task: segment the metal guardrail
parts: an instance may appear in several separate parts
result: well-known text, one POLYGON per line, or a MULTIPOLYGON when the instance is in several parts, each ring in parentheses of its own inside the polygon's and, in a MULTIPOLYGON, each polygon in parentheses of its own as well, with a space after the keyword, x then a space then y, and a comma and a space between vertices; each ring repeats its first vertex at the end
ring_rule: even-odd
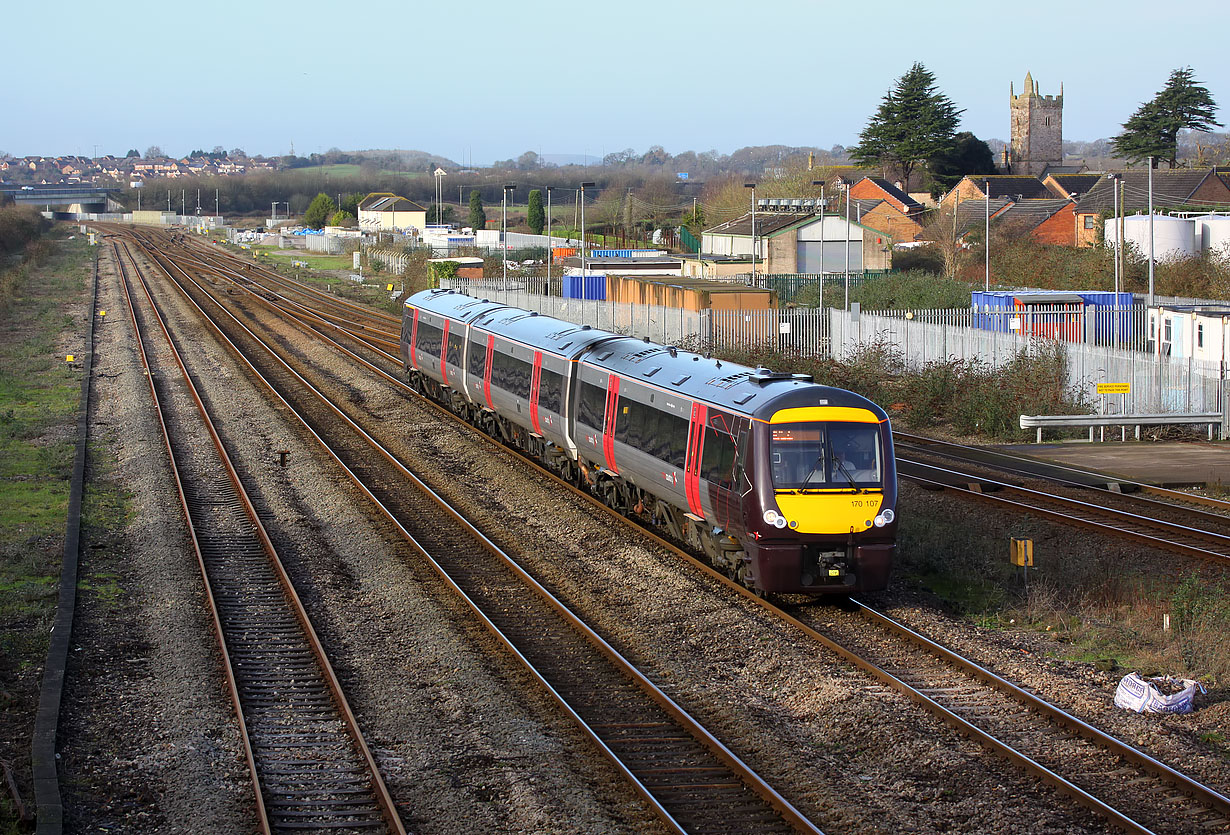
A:
POLYGON ((1037 432, 1036 442, 1041 444, 1043 429, 1051 428, 1089 427, 1089 441, 1094 441, 1094 427, 1119 426, 1126 441, 1126 426, 1135 426, 1135 439, 1140 440, 1142 425, 1208 425, 1208 436, 1211 441, 1214 437, 1214 426, 1222 427, 1225 416, 1220 412, 1201 413, 1172 413, 1097 415, 1020 415, 1020 425, 1022 429, 1034 428, 1037 432))

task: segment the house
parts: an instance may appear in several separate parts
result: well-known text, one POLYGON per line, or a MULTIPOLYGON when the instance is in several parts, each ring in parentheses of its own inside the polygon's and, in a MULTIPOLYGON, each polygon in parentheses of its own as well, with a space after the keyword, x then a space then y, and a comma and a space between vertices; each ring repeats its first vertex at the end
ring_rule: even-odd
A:
POLYGON ((1044 185, 1056 198, 1078 199, 1092 189, 1106 175, 1094 173, 1059 173, 1049 172, 1042 180, 1044 185))
POLYGON ((391 193, 372 193, 362 200, 358 207, 358 219, 360 227, 364 232, 421 230, 425 228, 427 221, 427 209, 419 204, 391 193))
MULTIPOLYGON (((1103 239, 1100 218, 1111 216, 1115 206, 1115 185, 1120 187, 1119 212, 1124 215, 1149 212, 1149 169, 1134 169, 1103 176, 1075 205, 1076 246, 1092 246, 1103 239)), ((1153 207, 1155 212, 1179 209, 1198 211, 1230 211, 1230 185, 1216 168, 1193 169, 1154 170, 1152 178, 1153 207)))
POLYGON ((1056 198, 1023 200, 1014 202, 996 217, 997 225, 1015 234, 1028 235, 1036 241, 1053 245, 1076 246, 1076 224, 1073 200, 1056 198))
POLYGON ((877 201, 875 205, 867 205, 865 211, 855 212, 852 216, 860 222, 890 237, 896 242, 913 242, 918 240, 928 219, 926 207, 917 200, 883 178, 866 177, 849 187, 848 194, 853 201, 852 210, 862 201, 877 201))
POLYGON ((985 200, 988 196, 993 199, 1000 198, 1015 200, 1049 198, 1055 196, 1040 179, 1030 176, 1004 175, 967 175, 939 200, 939 206, 950 211, 956 203, 968 200, 985 200))
POLYGON ((702 257, 739 255, 749 257, 755 248, 758 272, 769 274, 801 274, 835 273, 845 271, 848 257, 849 271, 890 270, 893 239, 889 235, 852 219, 865 209, 869 211, 883 201, 851 201, 851 221, 834 214, 756 213, 753 239, 753 219, 750 213, 707 230, 702 233, 702 257))

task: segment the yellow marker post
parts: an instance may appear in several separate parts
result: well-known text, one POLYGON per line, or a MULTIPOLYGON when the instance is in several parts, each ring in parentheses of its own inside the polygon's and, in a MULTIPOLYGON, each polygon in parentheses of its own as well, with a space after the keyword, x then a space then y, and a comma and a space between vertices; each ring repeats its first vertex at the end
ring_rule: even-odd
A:
POLYGON ((386 285, 386 291, 391 292, 394 288, 394 284, 390 283, 386 285))
POLYGON ((70 354, 66 356, 66 362, 72 362, 75 360, 75 356, 70 354))
POLYGON ((106 313, 106 311, 104 310, 100 310, 99 312, 99 316, 101 317, 105 317, 106 313))

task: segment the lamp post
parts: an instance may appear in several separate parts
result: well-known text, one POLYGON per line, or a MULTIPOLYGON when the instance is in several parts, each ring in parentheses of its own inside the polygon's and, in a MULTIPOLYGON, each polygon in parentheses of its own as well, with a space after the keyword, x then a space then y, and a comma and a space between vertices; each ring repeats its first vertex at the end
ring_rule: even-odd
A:
POLYGON ((1148 304, 1151 308, 1154 304, 1154 263, 1155 259, 1153 190, 1153 176, 1154 156, 1148 156, 1148 164, 1149 236, 1148 287, 1148 304))
POLYGON ((990 243, 989 222, 990 216, 989 205, 990 197, 989 180, 984 180, 985 210, 985 239, 984 243, 985 255, 985 291, 989 292, 990 261, 989 257, 990 249, 990 243))
POLYGON ((502 226, 501 241, 503 273, 503 290, 507 291, 508 287, 507 280, 507 252, 508 248, 507 239, 507 207, 509 192, 516 189, 516 184, 505 184, 503 188, 502 213, 502 226))
POLYGON ((442 199, 443 199, 441 178, 447 174, 441 167, 437 167, 433 173, 435 179, 436 191, 437 217, 437 225, 441 225, 442 221, 442 199))
POLYGON ((841 186, 845 202, 845 229, 844 233, 845 245, 844 288, 844 296, 845 294, 844 306, 845 310, 849 310, 850 253, 850 231, 849 227, 850 203, 849 195, 850 183, 842 183, 841 186))
POLYGON ((824 227, 825 204, 824 181, 820 180, 812 180, 812 186, 820 186, 820 210, 819 214, 820 222, 820 232, 821 236, 820 245, 819 284, 818 301, 817 305, 818 309, 823 310, 824 254, 824 242, 825 238, 824 227))
POLYGON ((551 266, 553 258, 552 233, 552 187, 547 185, 547 223, 546 227, 547 233, 547 256, 546 260, 547 272, 546 281, 548 294, 550 289, 551 271, 551 266))
POLYGON ((595 186, 595 182, 582 182, 580 185, 580 208, 581 228, 580 232, 581 244, 581 259, 582 283, 586 274, 586 243, 585 234, 586 230, 585 223, 585 190, 588 186, 591 188, 595 186))
POLYGON ((1114 235, 1115 249, 1113 254, 1114 260, 1113 270, 1114 274, 1114 286, 1115 300, 1112 306, 1113 316, 1113 338, 1115 347, 1118 348, 1119 300, 1120 277, 1119 264, 1119 253, 1122 245, 1120 239, 1119 210, 1119 176, 1115 174, 1108 174, 1107 179, 1111 181, 1113 193, 1114 221, 1115 234, 1114 235))
POLYGON ((752 265, 752 287, 757 286, 756 281, 757 244, 756 237, 756 183, 745 183, 745 188, 751 189, 751 243, 752 265))

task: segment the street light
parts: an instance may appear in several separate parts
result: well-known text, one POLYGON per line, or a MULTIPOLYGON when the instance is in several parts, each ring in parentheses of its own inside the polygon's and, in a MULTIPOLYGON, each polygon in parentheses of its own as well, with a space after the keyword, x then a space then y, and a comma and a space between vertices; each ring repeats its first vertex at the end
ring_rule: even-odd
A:
POLYGON ((435 179, 436 191, 437 217, 437 225, 441 225, 442 221, 442 186, 441 177, 448 175, 441 167, 437 167, 433 173, 435 179))
POLYGON ((984 180, 985 212, 985 239, 984 243, 985 255, 985 291, 989 293, 990 259, 989 261, 990 245, 989 223, 990 217, 990 197, 989 180, 984 180))
POLYGON ((817 305, 818 309, 823 310, 824 253, 824 245, 825 235, 824 231, 825 199, 825 194, 824 192, 825 184, 823 180, 812 180, 812 186, 820 186, 820 210, 819 214, 821 239, 820 244, 819 285, 818 301, 817 305))
POLYGON ((508 288, 507 279, 507 252, 508 248, 507 239, 507 204, 510 191, 515 190, 516 184, 505 184, 503 188, 502 215, 502 225, 501 244, 503 259, 503 288, 506 292, 508 288))
POLYGON ((849 196, 850 184, 842 181, 839 185, 845 201, 845 224, 843 236, 845 240, 844 292, 845 296, 844 308, 848 311, 849 307, 850 256, 850 240, 849 217, 850 201, 849 196))
POLYGON ((1118 348, 1119 338, 1118 330, 1119 320, 1119 292, 1121 279, 1120 268, 1120 255, 1122 247, 1121 235, 1121 227, 1119 221, 1119 187, 1120 174, 1107 174, 1107 179, 1111 181, 1113 193, 1114 221, 1115 232, 1114 237, 1115 244, 1114 259, 1114 286, 1115 298, 1112 308, 1114 318, 1113 323, 1113 332, 1114 346, 1118 348))
POLYGON ((595 187, 595 182, 582 182, 580 185, 580 206, 581 228, 580 232, 581 244, 581 260, 582 282, 584 285, 584 277, 587 271, 586 267, 585 216, 585 189, 588 187, 595 187))
POLYGON ((551 266, 553 258, 552 235, 552 193, 553 187, 547 185, 547 223, 546 227, 547 233, 547 255, 546 260, 547 274, 546 276, 547 294, 550 290, 551 270, 551 266))
POLYGON ((757 253, 756 238, 756 197, 755 193, 756 183, 745 183, 744 187, 751 190, 751 230, 752 252, 752 287, 757 286, 756 281, 756 257, 757 253))

